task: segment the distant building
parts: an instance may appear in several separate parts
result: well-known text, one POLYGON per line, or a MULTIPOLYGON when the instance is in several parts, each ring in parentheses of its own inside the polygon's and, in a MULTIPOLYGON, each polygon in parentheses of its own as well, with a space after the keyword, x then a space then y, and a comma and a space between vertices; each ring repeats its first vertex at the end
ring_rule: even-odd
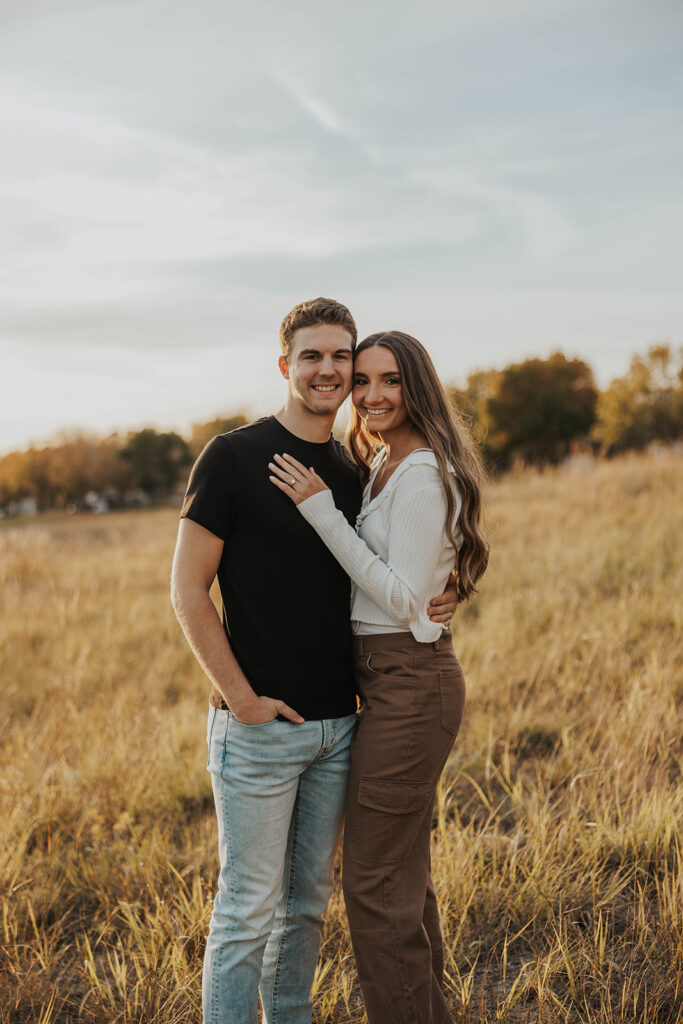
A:
POLYGON ((100 514, 108 512, 110 507, 109 502, 106 497, 95 491, 90 491, 86 493, 84 500, 84 505, 86 509, 95 514, 100 514))

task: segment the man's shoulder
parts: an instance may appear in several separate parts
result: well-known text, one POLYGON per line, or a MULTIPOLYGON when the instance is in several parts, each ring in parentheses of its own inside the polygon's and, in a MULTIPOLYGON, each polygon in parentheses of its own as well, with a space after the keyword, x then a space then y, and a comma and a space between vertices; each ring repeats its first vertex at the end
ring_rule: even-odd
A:
POLYGON ((192 475, 212 476, 233 473, 239 468, 249 465, 250 458, 258 454, 258 449, 266 444, 268 434, 269 418, 264 418, 223 434, 218 434, 209 440, 197 458, 192 475))
POLYGON ((273 416, 266 416, 224 434, 216 435, 209 444, 216 445, 225 451, 229 450, 238 455, 243 451, 254 445, 265 443, 273 430, 273 416))

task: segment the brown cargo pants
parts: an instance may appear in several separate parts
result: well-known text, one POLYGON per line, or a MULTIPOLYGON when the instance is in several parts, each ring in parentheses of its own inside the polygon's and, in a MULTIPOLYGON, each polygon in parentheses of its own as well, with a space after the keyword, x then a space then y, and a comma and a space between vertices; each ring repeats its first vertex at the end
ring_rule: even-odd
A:
POLYGON ((408 633, 355 637, 355 670, 362 707, 353 743, 343 851, 343 887, 355 956, 369 1024, 453 1024, 442 990, 443 952, 436 899, 430 872, 430 831, 436 786, 461 723, 465 699, 464 676, 453 651, 450 632, 434 643, 419 643, 408 633))

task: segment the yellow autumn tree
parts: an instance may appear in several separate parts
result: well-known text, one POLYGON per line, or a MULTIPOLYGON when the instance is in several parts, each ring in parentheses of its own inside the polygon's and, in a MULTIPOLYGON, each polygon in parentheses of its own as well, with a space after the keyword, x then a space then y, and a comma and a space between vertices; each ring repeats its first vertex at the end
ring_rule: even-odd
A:
POLYGON ((669 344, 658 344, 651 347, 645 356, 635 356, 626 375, 612 381, 608 388, 600 394, 593 436, 601 443, 609 455, 628 449, 641 449, 654 441, 671 442, 683 437, 683 346, 676 349, 669 344))

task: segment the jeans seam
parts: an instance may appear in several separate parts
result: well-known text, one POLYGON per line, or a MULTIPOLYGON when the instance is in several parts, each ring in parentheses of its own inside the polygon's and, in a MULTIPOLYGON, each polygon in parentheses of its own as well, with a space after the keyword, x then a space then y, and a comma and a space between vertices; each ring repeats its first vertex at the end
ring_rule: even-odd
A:
MULTIPOLYGON (((226 845, 226 861, 228 899, 231 906, 235 905, 233 852, 227 816, 227 800, 224 786, 221 784, 220 791, 221 808, 223 821, 224 840, 226 845)), ((215 1019, 215 1010, 220 1002, 220 981, 223 956, 227 944, 225 941, 218 946, 215 968, 212 973, 211 998, 212 996, 211 1017, 215 1019)), ((228 718, 224 738, 220 773, 221 782, 225 782, 222 778, 227 758, 227 735, 229 724, 228 718)), ((231 936, 235 929, 236 922, 233 914, 230 926, 225 931, 225 939, 231 936)))
POLYGON ((208 729, 207 744, 208 748, 207 767, 210 771, 211 749, 211 744, 216 721, 216 708, 210 708, 211 722, 208 729))
POLYGON ((295 803, 295 808, 293 826, 292 845, 287 892, 287 900, 285 908, 285 923, 283 927, 275 965, 272 999, 273 1021, 268 1024, 277 1024, 277 996, 283 950, 288 925, 290 920, 296 863, 298 829, 300 816, 300 807, 295 803))
POLYGON ((231 718, 227 717, 223 740, 223 746, 221 764, 221 778, 225 768, 227 757, 227 746, 228 732, 231 718))

